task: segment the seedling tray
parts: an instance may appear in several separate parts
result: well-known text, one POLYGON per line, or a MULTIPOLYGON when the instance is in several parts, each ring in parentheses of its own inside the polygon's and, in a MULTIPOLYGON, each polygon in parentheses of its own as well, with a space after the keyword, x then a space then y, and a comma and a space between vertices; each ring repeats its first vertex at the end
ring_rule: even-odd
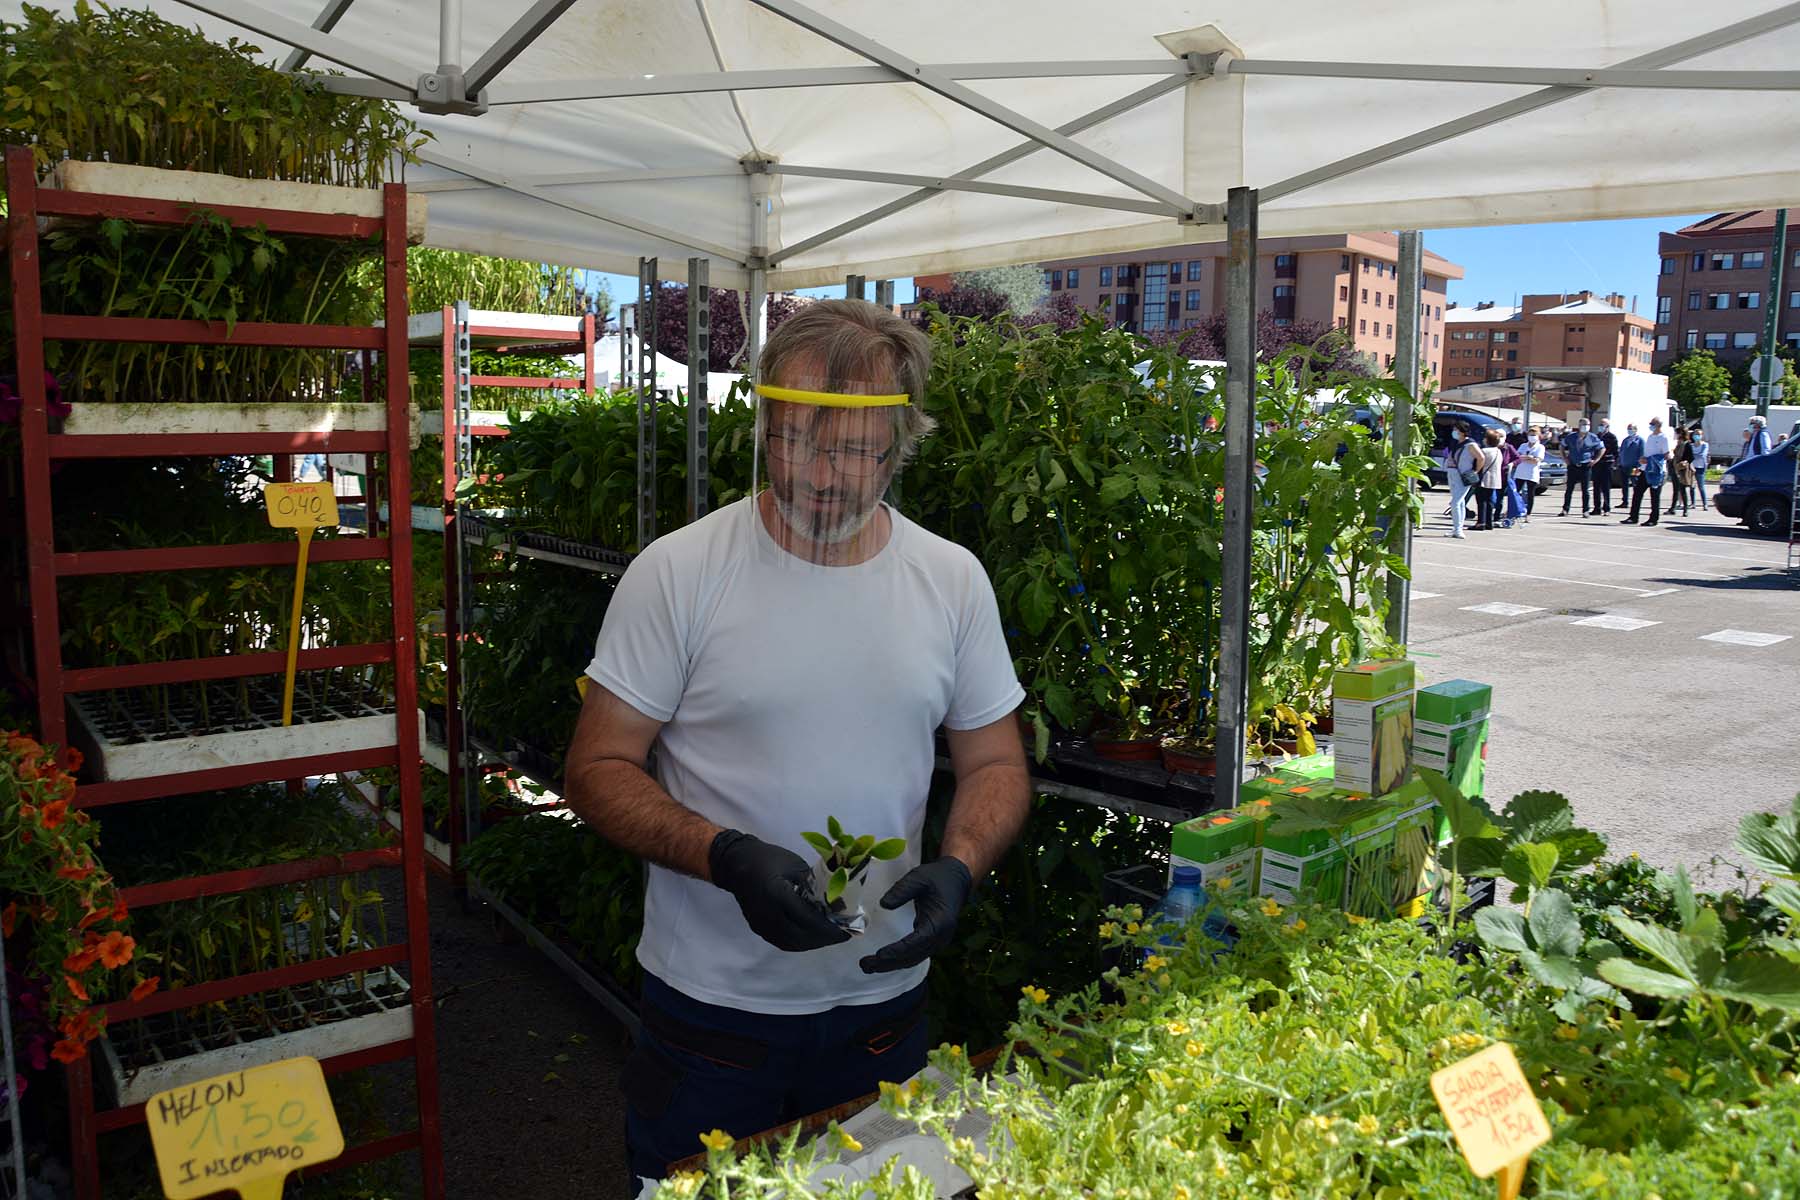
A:
POLYGON ((458 523, 466 539, 506 553, 553 562, 602 574, 621 575, 635 556, 620 551, 550 535, 510 530, 499 524, 470 516, 462 516, 458 523))
POLYGON ((282 678, 266 677, 73 694, 68 697, 71 731, 96 780, 126 780, 309 756, 347 753, 395 744, 395 709, 390 699, 351 669, 304 673, 296 690, 292 726, 281 726, 282 678))

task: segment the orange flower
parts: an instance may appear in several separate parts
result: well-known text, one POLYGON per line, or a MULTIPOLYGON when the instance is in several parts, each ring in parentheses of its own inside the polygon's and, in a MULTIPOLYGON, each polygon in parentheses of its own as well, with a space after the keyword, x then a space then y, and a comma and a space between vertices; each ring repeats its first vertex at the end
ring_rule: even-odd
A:
POLYGON ((85 1009, 63 1018, 57 1028, 69 1039, 77 1041, 91 1040, 92 1036, 97 1036, 99 1029, 95 1026, 92 1012, 85 1009))
POLYGON ((87 930, 93 925, 110 917, 111 913, 109 909, 96 909, 87 913, 80 921, 77 926, 77 930, 87 930))
POLYGON ((127 919, 128 913, 128 909, 126 904, 122 899, 116 903, 111 912, 111 919, 116 922, 121 922, 127 919))
POLYGON ((19 809, 19 816, 21 820, 28 820, 36 815, 37 809, 29 803, 25 802, 21 802, 19 809))
POLYGON ((84 863, 78 866, 67 866, 59 867, 56 874, 60 877, 76 881, 86 880, 95 870, 93 863, 84 863))
POLYGON ((22 781, 36 781, 40 776, 39 765, 35 759, 27 757, 20 761, 17 768, 18 777, 22 781))
POLYGON ((11 938, 16 928, 18 909, 17 901, 8 903, 0 914, 0 937, 11 938))
POLYGON ((100 960, 104 966, 110 969, 116 969, 123 966, 131 960, 135 944, 134 938, 115 930, 108 933, 97 948, 100 960))
POLYGON ((71 775, 80 769, 84 761, 84 757, 79 749, 72 746, 65 746, 60 750, 57 760, 61 770, 71 775))
POLYGON ((64 1039, 56 1043, 52 1049, 51 1054, 56 1060, 65 1064, 71 1064, 85 1057, 86 1051, 83 1043, 70 1039, 64 1039))
POLYGON ((89 995, 81 982, 73 975, 65 974, 65 983, 71 995, 76 999, 85 1003, 90 1001, 89 995))
POLYGON ((65 971, 77 974, 84 972, 91 968, 101 957, 101 949, 97 946, 91 946, 85 949, 75 952, 64 959, 63 966, 65 971))
POLYGON ((18 834, 19 843, 22 845, 27 845, 31 843, 33 839, 32 832, 28 829, 21 829, 18 834))
POLYGON ((130 1000, 139 1001, 147 997, 158 989, 160 981, 160 976, 153 976, 139 982, 130 993, 130 1000))

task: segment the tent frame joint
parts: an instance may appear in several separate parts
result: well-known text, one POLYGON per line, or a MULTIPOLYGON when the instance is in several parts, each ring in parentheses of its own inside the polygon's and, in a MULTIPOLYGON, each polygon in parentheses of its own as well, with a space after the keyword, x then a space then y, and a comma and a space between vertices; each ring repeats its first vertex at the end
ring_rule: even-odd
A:
POLYGON ((417 107, 423 112, 437 115, 448 114, 478 116, 486 114, 489 107, 486 89, 481 89, 472 97, 468 96, 465 73, 459 66, 453 66, 420 75, 414 89, 417 107))

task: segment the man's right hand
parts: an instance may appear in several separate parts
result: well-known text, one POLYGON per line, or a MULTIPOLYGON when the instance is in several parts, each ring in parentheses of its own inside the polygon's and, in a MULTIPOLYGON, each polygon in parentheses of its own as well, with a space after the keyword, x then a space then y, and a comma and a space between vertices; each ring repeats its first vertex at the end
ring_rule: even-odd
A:
POLYGON ((708 852, 712 883, 733 895, 751 931, 783 951, 804 952, 847 941, 851 934, 834 923, 823 905, 811 895, 812 871, 798 854, 736 830, 724 830, 715 837, 708 852))

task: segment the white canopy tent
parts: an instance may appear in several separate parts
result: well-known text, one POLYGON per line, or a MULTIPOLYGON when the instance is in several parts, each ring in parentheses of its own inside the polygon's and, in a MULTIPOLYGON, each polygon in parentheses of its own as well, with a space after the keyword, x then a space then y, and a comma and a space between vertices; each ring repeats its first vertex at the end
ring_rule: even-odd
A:
MULTIPOLYGON (((1248 584, 1257 229, 1280 235, 1620 217, 1785 204, 1800 188, 1800 3, 1522 0, 1496 4, 1426 2, 1095 0, 534 0, 152 0, 149 7, 221 39, 251 36, 288 70, 339 70, 326 87, 417 104, 432 140, 406 179, 431 197, 429 244, 627 273, 651 255, 684 279, 683 259, 704 259, 714 285, 749 290, 754 304, 773 289, 1228 239, 1227 499, 1220 657, 1219 774, 1225 788, 1241 753, 1248 584)), ((1419 244, 1415 233, 1401 243, 1400 375, 1416 382, 1419 244)))

